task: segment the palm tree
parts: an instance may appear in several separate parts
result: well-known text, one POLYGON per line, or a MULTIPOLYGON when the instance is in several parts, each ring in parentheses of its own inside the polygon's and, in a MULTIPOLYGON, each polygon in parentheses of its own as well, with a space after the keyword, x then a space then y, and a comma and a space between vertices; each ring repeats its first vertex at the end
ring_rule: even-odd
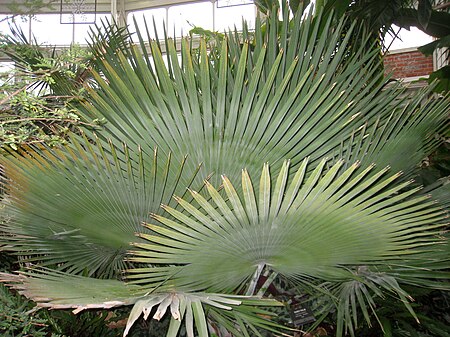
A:
POLYGON ((124 336, 142 314, 159 320, 169 310, 172 317, 166 336, 176 336, 183 321, 188 336, 229 333, 235 336, 260 335, 259 328, 277 332, 284 328, 274 321, 271 307, 283 304, 264 293, 269 283, 279 278, 295 285, 301 291, 312 290, 328 296, 330 300, 321 313, 338 309, 338 336, 357 327, 357 310, 369 321, 375 296, 394 295, 410 309, 409 296, 401 287, 402 283, 448 289, 445 279, 445 211, 410 180, 422 158, 441 142, 435 134, 444 131, 450 102, 448 97, 430 97, 428 88, 411 97, 399 83, 390 83, 380 72, 378 52, 349 44, 351 34, 365 35, 357 24, 348 29, 344 19, 335 27, 330 18, 295 15, 291 21, 285 4, 281 23, 273 11, 264 25, 258 20, 255 31, 230 32, 209 47, 202 40, 196 48, 191 41, 182 38, 180 52, 172 39, 165 38, 165 54, 158 40, 145 44, 145 37, 138 31, 139 45, 109 42, 96 41, 94 84, 88 88, 89 96, 77 109, 82 118, 104 122, 103 130, 72 135, 71 145, 57 149, 30 146, 1 159, 8 175, 9 203, 4 214, 10 219, 2 224, 4 249, 15 251, 29 263, 28 269, 16 275, 2 274, 0 278, 45 308, 81 310, 133 305, 124 336))

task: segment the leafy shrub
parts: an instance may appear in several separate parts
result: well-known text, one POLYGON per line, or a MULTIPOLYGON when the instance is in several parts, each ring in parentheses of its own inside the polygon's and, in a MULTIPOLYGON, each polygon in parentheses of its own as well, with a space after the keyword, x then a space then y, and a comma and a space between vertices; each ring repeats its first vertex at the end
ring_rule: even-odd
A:
POLYGON ((48 325, 46 320, 42 318, 35 312, 31 313, 30 310, 32 310, 33 304, 20 295, 11 292, 1 284, 0 287, 0 334, 4 337, 14 336, 15 337, 23 337, 27 336, 40 337, 48 336, 47 331, 48 325))

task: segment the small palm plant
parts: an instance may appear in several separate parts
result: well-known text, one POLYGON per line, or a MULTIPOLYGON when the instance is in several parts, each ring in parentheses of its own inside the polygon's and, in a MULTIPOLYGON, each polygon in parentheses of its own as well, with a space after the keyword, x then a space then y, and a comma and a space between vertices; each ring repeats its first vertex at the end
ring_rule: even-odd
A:
POLYGON ((379 50, 350 44, 350 35, 359 34, 364 42, 364 32, 355 25, 349 27, 343 19, 336 27, 328 17, 295 15, 290 21, 287 6, 283 6, 283 21, 274 10, 263 24, 258 18, 255 31, 230 32, 210 46, 201 40, 196 47, 191 40, 182 39, 180 50, 173 39, 146 42, 140 31, 136 32, 140 45, 124 43, 116 36, 105 43, 96 39, 94 84, 90 83, 88 99, 76 108, 83 119, 104 121, 103 130, 72 135, 70 145, 56 149, 30 147, 1 158, 9 178, 7 186, 11 203, 5 209, 10 220, 2 225, 4 249, 12 250, 29 262, 30 268, 16 275, 4 274, 0 278, 45 308, 81 310, 133 305, 124 336, 139 317, 159 319, 170 311, 171 319, 167 336, 177 336, 184 321, 187 336, 230 333, 234 336, 261 336, 260 329, 277 332, 281 329, 269 307, 283 304, 264 293, 269 283, 277 279, 287 280, 301 291, 312 290, 329 296, 329 304, 322 307, 322 314, 337 310, 338 336, 356 329, 358 310, 369 321, 374 297, 386 294, 398 297, 412 311, 409 297, 400 284, 431 286, 447 289, 445 269, 445 211, 411 181, 420 160, 441 142, 435 135, 444 130, 450 102, 448 97, 432 98, 426 88, 411 97, 400 84, 390 83, 380 73, 379 50))

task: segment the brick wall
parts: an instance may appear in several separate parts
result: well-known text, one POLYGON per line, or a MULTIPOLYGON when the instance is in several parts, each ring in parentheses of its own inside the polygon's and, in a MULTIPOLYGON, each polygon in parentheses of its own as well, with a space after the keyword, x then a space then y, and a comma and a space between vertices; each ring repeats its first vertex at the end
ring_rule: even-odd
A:
POLYGON ((426 57, 423 54, 416 50, 407 50, 402 52, 397 51, 386 55, 384 61, 386 73, 393 72, 393 77, 397 79, 402 78, 414 77, 419 76, 423 76, 427 75, 433 71, 433 60, 432 56, 426 57))

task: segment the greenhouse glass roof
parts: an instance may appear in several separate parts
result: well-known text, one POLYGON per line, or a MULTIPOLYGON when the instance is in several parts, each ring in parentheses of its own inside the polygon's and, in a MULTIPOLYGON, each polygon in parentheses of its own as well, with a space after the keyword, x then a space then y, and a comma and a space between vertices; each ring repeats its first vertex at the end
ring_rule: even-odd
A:
POLYGON ((91 25, 100 23, 103 19, 109 20, 113 19, 121 25, 128 25, 132 31, 136 25, 143 26, 145 21, 150 22, 155 19, 158 36, 162 36, 164 29, 172 36, 187 35, 190 30, 195 27, 200 27, 207 30, 223 32, 229 28, 241 29, 243 18, 253 29, 256 15, 256 9, 252 0, 209 0, 205 1, 169 0, 54 0, 44 1, 45 6, 40 6, 38 10, 30 5, 38 0, 8 0, 0 2, 0 33, 8 33, 12 15, 20 14, 21 19, 14 22, 31 38, 36 38, 39 44, 58 46, 69 45, 73 43, 84 44, 88 36, 91 25))

